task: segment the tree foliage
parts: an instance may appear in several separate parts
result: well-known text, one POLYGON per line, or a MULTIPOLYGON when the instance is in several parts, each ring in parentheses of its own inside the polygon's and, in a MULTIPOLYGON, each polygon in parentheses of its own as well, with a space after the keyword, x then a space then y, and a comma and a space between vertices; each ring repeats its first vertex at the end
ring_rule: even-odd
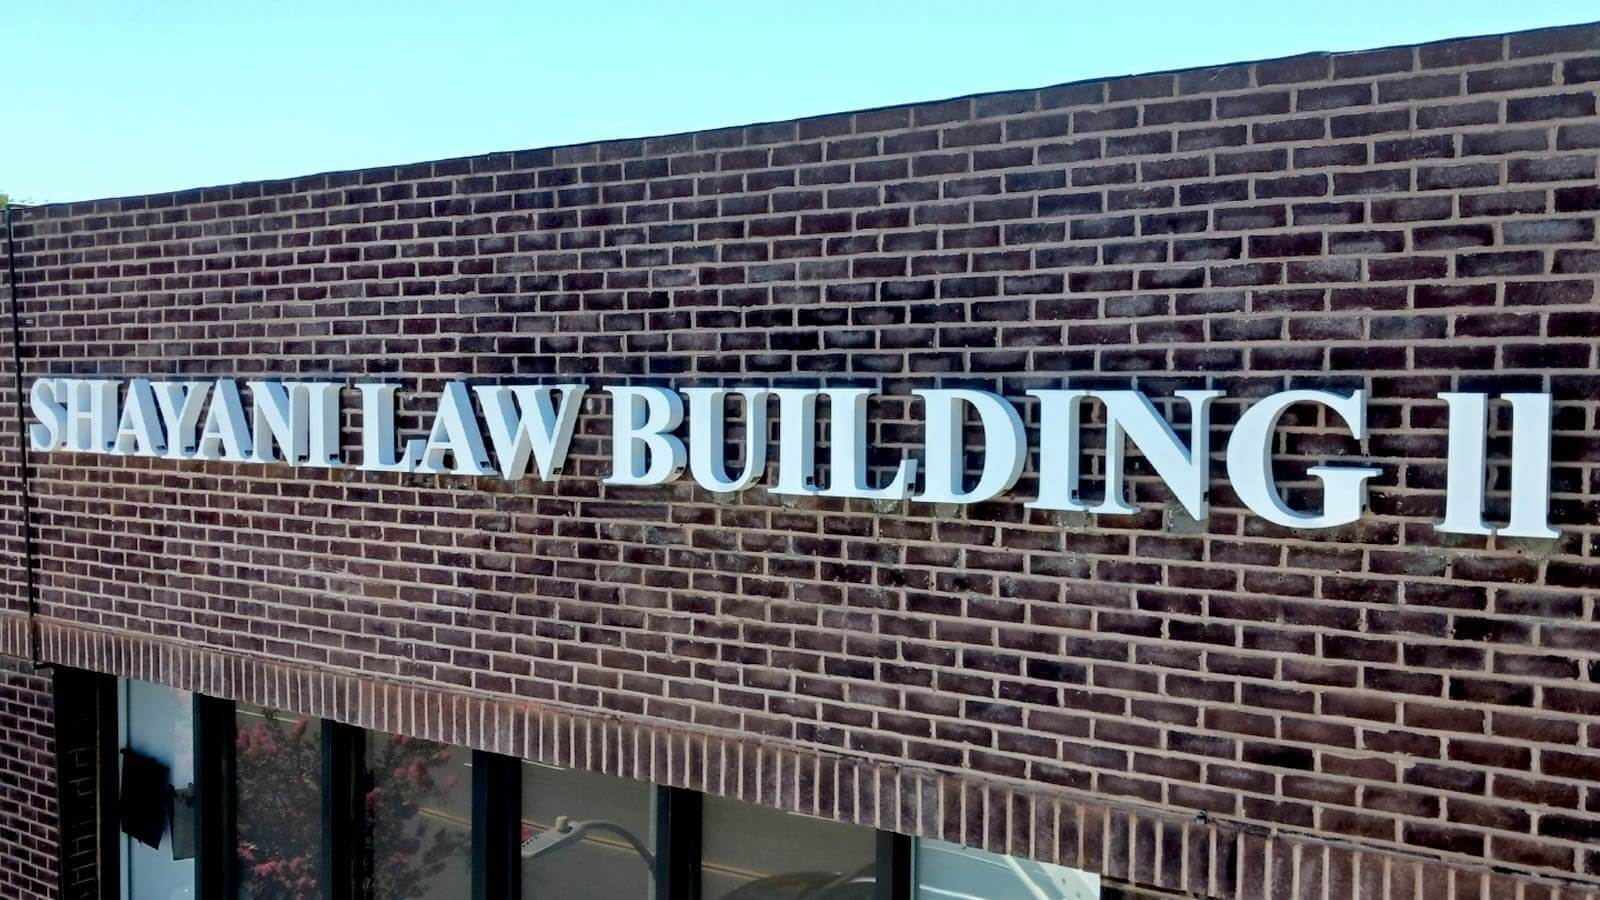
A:
MULTIPOLYGON (((245 900, 324 900, 319 868, 323 753, 320 735, 308 729, 308 719, 266 711, 260 724, 239 730, 236 740, 238 858, 241 866, 239 896, 245 900)), ((423 811, 424 806, 442 799, 457 786, 458 775, 451 772, 449 747, 393 735, 369 758, 364 786, 365 823, 364 878, 374 895, 391 900, 413 900, 430 892, 430 882, 468 849, 466 834, 433 822, 423 811)))

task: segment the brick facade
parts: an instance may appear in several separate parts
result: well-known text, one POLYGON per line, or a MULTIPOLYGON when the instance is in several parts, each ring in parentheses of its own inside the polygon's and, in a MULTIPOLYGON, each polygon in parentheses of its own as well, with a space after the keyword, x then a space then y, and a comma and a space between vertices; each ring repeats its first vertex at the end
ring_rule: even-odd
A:
MULTIPOLYGON (((1143 515, 1100 519, 1027 511, 1036 459, 1015 493, 966 510, 777 496, 758 488, 722 499, 684 481, 653 489, 607 487, 609 430, 602 395, 591 399, 565 475, 554 483, 71 455, 32 459, 34 553, 31 621, 25 589, 4 607, 3 649, 17 656, 158 681, 364 725, 615 772, 1080 866, 1144 884, 1224 895, 1369 893, 1550 896, 1600 888, 1600 379, 1596 379, 1600 26, 1141 76, 667 137, 512 153, 21 211, 14 230, 23 375, 396 378, 423 399, 400 416, 413 435, 444 379, 873 386, 889 396, 874 408, 877 471, 921 447, 911 389, 969 385, 1005 393, 1037 427, 1027 388, 1134 385, 1159 400, 1184 387, 1220 387, 1214 448, 1250 398, 1292 387, 1369 390, 1369 439, 1358 444, 1306 417, 1286 419, 1279 476, 1302 503, 1307 464, 1356 457, 1382 467, 1365 519, 1328 533, 1289 533, 1248 514, 1215 473, 1209 521, 1190 522, 1137 459, 1131 481, 1143 515), (1440 535, 1445 434, 1439 391, 1549 390, 1555 396, 1554 542, 1440 535)), ((1505 513, 1505 431, 1492 440, 1491 518, 1505 513)), ((12 571, 26 550, 20 534, 5 545, 12 571)))
POLYGON ((59 797, 56 789, 54 709, 50 676, 33 671, 26 663, 0 659, 0 895, 21 898, 57 898, 60 867, 59 797))
POLYGON ((49 785, 58 800, 58 824, 59 896, 66 900, 101 900, 115 893, 116 873, 119 867, 116 769, 119 758, 115 752, 116 680, 77 669, 55 668, 52 687, 56 700, 51 720, 55 741, 56 769, 49 785))

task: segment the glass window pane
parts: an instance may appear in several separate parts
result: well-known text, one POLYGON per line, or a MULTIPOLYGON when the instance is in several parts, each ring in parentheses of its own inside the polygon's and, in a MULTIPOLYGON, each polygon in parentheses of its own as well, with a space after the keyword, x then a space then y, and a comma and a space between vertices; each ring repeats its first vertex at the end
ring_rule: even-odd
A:
POLYGON ((872 829, 787 813, 728 799, 706 796, 703 801, 702 844, 702 896, 711 900, 774 900, 802 897, 835 900, 869 900, 873 896, 876 835, 872 829))
POLYGON ((1043 896, 1063 900, 1091 900, 1100 896, 1099 875, 1062 866, 992 853, 938 840, 923 839, 916 842, 915 865, 918 900, 968 900, 977 896, 991 900, 1037 900, 1043 896))
POLYGON ((651 896, 651 873, 646 854, 651 853, 651 785, 645 782, 526 763, 522 766, 522 897, 528 900, 605 900, 651 896))
POLYGON ((471 751, 401 736, 369 734, 366 749, 367 877, 376 900, 457 900, 470 894, 471 856, 471 751))
POLYGON ((239 861, 238 897, 253 900, 288 898, 319 900, 325 895, 319 877, 322 804, 323 751, 320 720, 239 703, 235 710, 236 800, 237 854, 239 861))
MULTIPOLYGON (((142 817, 143 824, 152 824, 160 846, 152 847, 124 834, 121 841, 122 861, 128 900, 184 900, 195 896, 195 861, 191 858, 175 860, 172 831, 167 821, 166 794, 168 787, 191 789, 194 779, 193 694, 162 685, 133 680, 124 680, 119 722, 124 736, 123 747, 167 770, 166 784, 136 783, 118 785, 126 804, 135 797, 141 808, 124 808, 122 825, 137 832, 145 830, 134 824, 135 817, 142 817)), ((123 754, 119 772, 127 765, 127 754, 123 754)))

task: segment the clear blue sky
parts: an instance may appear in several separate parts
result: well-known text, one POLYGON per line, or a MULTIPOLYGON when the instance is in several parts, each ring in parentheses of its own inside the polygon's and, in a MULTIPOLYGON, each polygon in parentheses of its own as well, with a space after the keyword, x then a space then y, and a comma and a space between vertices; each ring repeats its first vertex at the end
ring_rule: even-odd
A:
POLYGON ((1107 76, 1288 55, 1308 51, 1357 49, 1600 19, 1596 0, 1190 0, 987 0, 804 0, 792 3, 613 0, 486 2, 440 0, 220 2, 0 1, 0 190, 34 202, 78 200, 602 139, 669 133, 1107 76))

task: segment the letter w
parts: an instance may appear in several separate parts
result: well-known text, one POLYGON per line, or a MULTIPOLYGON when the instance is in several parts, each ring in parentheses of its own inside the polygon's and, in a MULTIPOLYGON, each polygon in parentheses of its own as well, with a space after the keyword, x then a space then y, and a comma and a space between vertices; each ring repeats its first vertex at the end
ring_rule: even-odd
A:
POLYGON ((511 481, 525 475, 531 457, 542 480, 549 480, 564 464, 586 387, 582 385, 565 384, 552 386, 475 386, 474 390, 483 409, 495 455, 503 477, 511 481), (552 394, 558 390, 562 393, 559 410, 553 405, 552 394))

